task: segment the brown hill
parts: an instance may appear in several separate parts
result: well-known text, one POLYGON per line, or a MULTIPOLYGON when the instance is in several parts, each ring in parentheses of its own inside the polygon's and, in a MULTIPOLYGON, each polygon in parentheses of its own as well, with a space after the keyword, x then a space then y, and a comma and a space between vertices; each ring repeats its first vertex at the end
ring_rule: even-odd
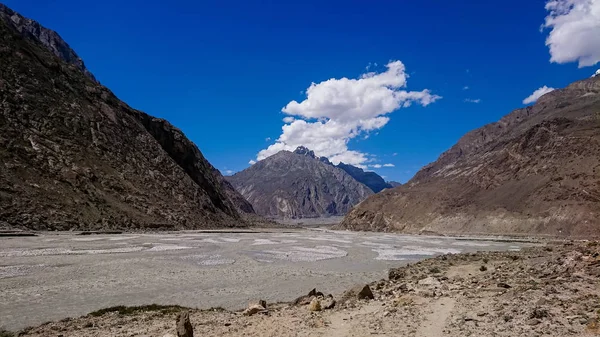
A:
POLYGON ((346 214, 352 207, 373 193, 368 187, 357 181, 342 169, 325 162, 315 156, 313 152, 303 147, 299 147, 295 152, 282 151, 255 164, 250 167, 227 178, 232 184, 252 205, 258 214, 276 218, 312 218, 346 214))
POLYGON ((516 110, 499 121, 468 133, 434 162, 423 168, 406 184, 370 197, 350 212, 341 224, 344 229, 399 231, 410 233, 425 232, 451 233, 542 234, 572 236, 600 235, 600 76, 574 83, 563 89, 554 91, 541 97, 535 105, 516 110))
POLYGON ((164 227, 171 228, 198 228, 244 225, 237 210, 252 212, 251 206, 231 187, 184 134, 165 120, 155 118, 128 106, 97 82, 74 51, 55 33, 21 16, 0 4, 0 192, 0 226, 55 230, 164 227))

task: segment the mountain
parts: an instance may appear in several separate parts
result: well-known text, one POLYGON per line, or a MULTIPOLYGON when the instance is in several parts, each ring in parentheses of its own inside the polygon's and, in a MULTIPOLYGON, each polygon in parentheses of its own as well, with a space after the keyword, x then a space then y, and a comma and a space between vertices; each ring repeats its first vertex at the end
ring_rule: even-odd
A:
POLYGON ((375 172, 366 172, 362 169, 354 166, 342 163, 338 163, 337 167, 341 168, 355 179, 370 188, 373 192, 377 193, 387 188, 393 188, 390 184, 386 183, 384 179, 375 172))
POLYGON ((221 175, 203 156, 199 149, 178 129, 165 120, 156 118, 131 108, 121 101, 109 90, 98 83, 79 57, 58 34, 0 4, 0 133, 0 225, 41 230, 66 230, 136 228, 200 228, 245 225, 238 211, 251 211, 251 206, 225 181, 221 175))
POLYGON ((402 186, 402 183, 401 183, 394 181, 387 181, 386 183, 392 187, 393 189, 393 187, 397 187, 402 186))
POLYGON ((343 170, 323 161, 315 156, 314 152, 304 147, 300 147, 293 152, 283 151, 258 162, 250 167, 227 178, 232 184, 252 205, 258 214, 271 217, 284 218, 305 218, 338 215, 343 215, 354 206, 372 194, 371 190, 354 179, 343 170))
POLYGON ((595 77, 574 83, 563 89, 553 91, 541 97, 535 105, 513 111, 499 121, 467 133, 451 149, 444 153, 434 162, 424 167, 406 184, 374 195, 352 210, 341 224, 342 229, 400 231, 409 233, 428 232, 448 233, 541 234, 571 236, 599 236, 600 229, 600 78, 595 77))

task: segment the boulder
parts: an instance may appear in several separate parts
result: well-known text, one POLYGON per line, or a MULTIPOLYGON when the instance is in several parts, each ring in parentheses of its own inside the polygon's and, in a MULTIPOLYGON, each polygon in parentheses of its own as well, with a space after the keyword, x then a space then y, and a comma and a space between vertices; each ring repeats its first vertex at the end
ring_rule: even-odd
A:
POLYGON ((328 295, 326 298, 321 301, 321 306, 323 310, 327 310, 335 308, 336 302, 332 295, 328 295))
POLYGON ((294 305, 309 305, 313 298, 318 297, 324 297, 323 293, 316 290, 317 289, 313 289, 306 295, 304 295, 299 297, 294 300, 294 305))
POLYGON ((176 328, 177 336, 180 337, 193 337, 193 329, 190 320, 188 311, 183 311, 178 314, 176 322, 176 328))
POLYGON ((374 299, 374 296, 371 290, 370 286, 365 284, 366 285, 357 285, 352 288, 344 293, 343 298, 345 300, 356 299, 360 300, 365 299, 374 299))
POLYGON ((253 302, 250 302, 248 308, 241 313, 246 316, 251 316, 257 313, 266 312, 266 308, 267 306, 266 301, 262 300, 257 300, 253 302))

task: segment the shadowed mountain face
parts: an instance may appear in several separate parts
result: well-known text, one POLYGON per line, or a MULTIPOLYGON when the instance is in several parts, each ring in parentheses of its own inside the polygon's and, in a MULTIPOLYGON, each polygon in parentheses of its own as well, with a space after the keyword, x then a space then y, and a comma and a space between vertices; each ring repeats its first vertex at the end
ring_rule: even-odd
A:
POLYGON ((282 151, 253 165, 245 170, 227 178, 238 191, 251 203, 258 214, 272 217, 285 218, 304 218, 337 215, 343 215, 353 207, 372 193, 370 189, 353 178, 344 171, 315 157, 313 152, 303 147, 299 147, 295 152, 282 151))
POLYGON ((340 163, 337 167, 341 168, 358 181, 370 188, 373 192, 378 193, 384 189, 393 187, 390 184, 386 183, 384 179, 375 172, 366 172, 362 169, 348 164, 340 163))
POLYGON ((34 21, 22 17, 0 4, 0 147, 0 221, 12 227, 53 230, 166 227, 171 228, 200 228, 244 225, 237 210, 252 212, 252 208, 223 178, 184 134, 165 120, 155 118, 128 106, 96 82, 81 60, 55 32, 44 28, 34 21))
POLYGON ((344 229, 401 231, 411 233, 427 231, 447 233, 541 234, 581 236, 600 235, 600 76, 573 83, 568 87, 542 96, 534 106, 516 110, 498 121, 468 133, 434 162, 423 168, 406 184, 370 197, 349 213, 341 224, 344 229))

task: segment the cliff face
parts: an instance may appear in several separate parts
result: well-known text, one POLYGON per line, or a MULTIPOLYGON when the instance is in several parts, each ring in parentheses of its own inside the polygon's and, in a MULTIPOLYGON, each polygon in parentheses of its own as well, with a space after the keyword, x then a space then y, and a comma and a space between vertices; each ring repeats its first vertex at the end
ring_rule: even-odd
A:
POLYGON ((0 164, 0 221, 14 227, 37 229, 90 229, 159 227, 176 228, 199 228, 244 225, 236 209, 250 210, 246 201, 230 187, 220 174, 203 156, 197 147, 179 130, 166 121, 133 109, 119 100, 106 88, 96 82, 81 60, 55 32, 44 28, 34 21, 24 18, 0 4, 0 164))
POLYGON ((341 226, 348 229, 417 232, 518 234, 541 234, 575 236, 600 235, 600 78, 595 77, 574 83, 563 89, 554 91, 541 97, 535 105, 514 111, 498 121, 468 133, 434 162, 424 167, 406 184, 380 193, 366 200, 348 214, 341 226))
POLYGON ((282 151, 253 165, 245 170, 227 178, 238 191, 251 203, 258 214, 271 217, 282 218, 296 218, 319 217, 344 214, 372 193, 370 189, 350 176, 345 171, 315 157, 314 152, 300 146, 295 152, 282 151))

